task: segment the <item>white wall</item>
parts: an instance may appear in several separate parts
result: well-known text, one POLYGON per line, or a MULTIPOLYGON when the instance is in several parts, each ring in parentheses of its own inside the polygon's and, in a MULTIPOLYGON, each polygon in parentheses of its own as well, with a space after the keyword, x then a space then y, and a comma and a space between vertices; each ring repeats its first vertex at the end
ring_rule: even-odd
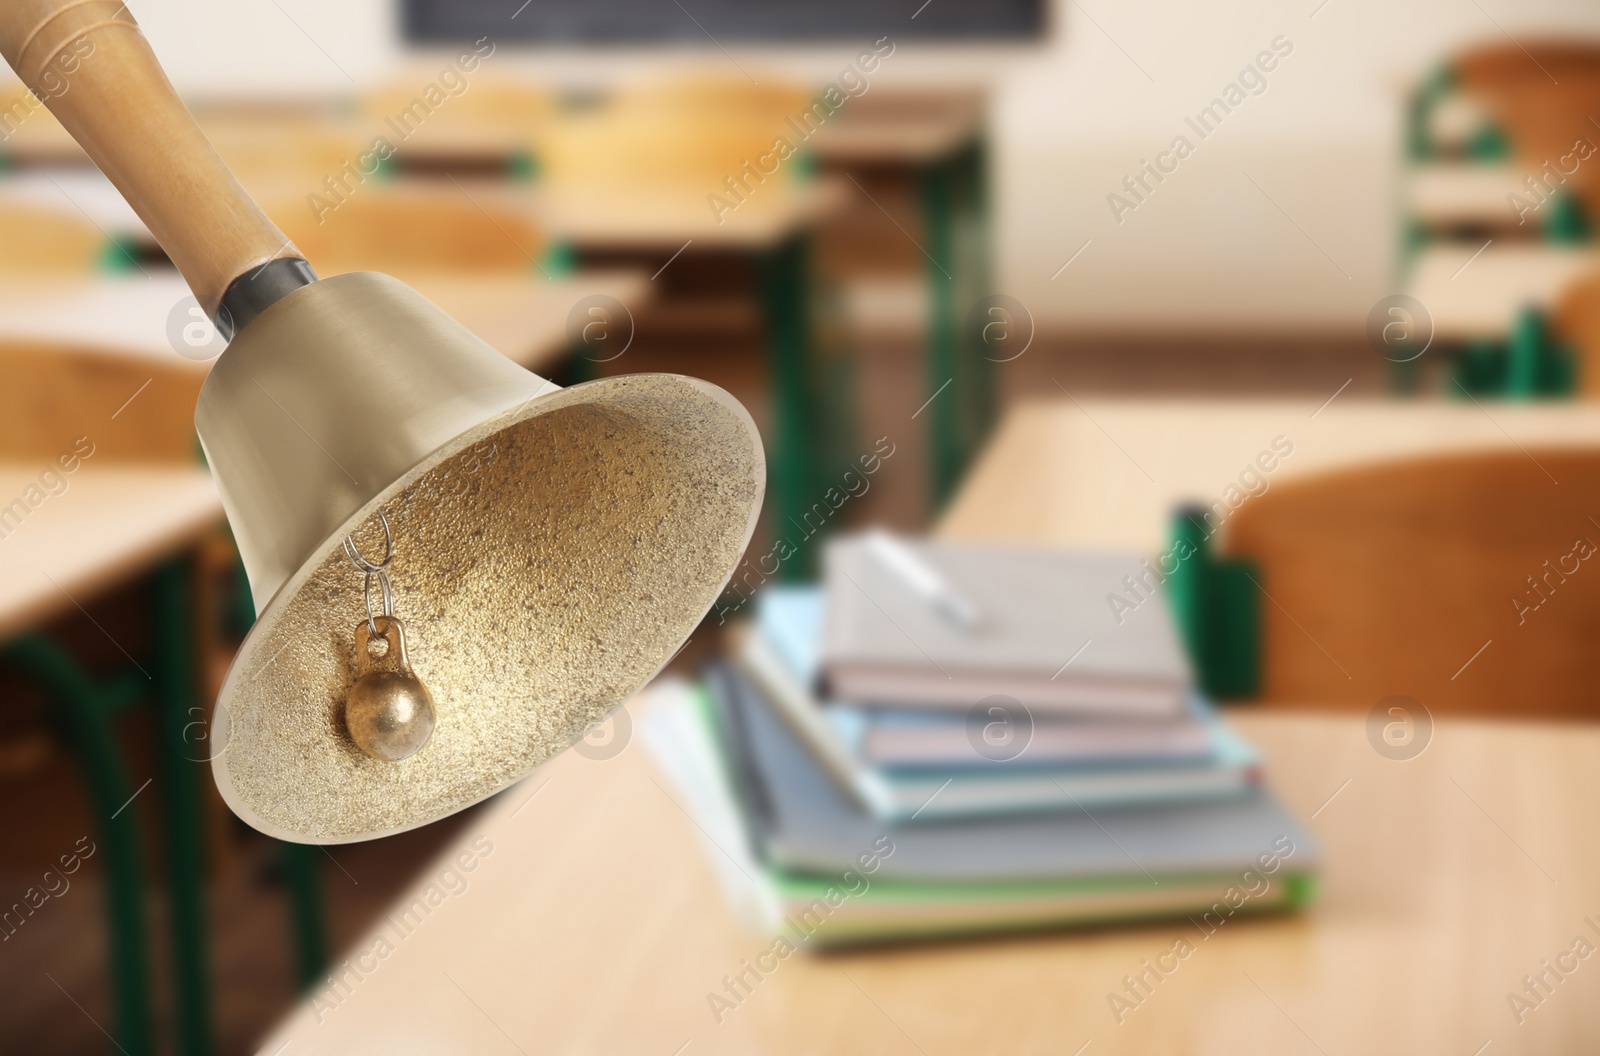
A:
POLYGON ((173 82, 181 91, 200 94, 249 95, 310 95, 353 90, 360 82, 379 77, 401 57, 398 22, 393 0, 130 0, 129 8, 142 25, 173 82))
POLYGON ((1330 0, 1317 12, 1319 0, 1126 3, 1080 0, 1102 29, 1065 1, 1065 37, 1005 77, 996 114, 1002 218, 999 231, 1003 285, 1050 325, 1085 330, 1203 327, 1280 331, 1286 326, 1358 331, 1372 302, 1392 291, 1397 231, 1395 209, 1404 92, 1445 54, 1471 41, 1502 39, 1485 10, 1520 41, 1548 33, 1600 35, 1600 6, 1589 0, 1478 0, 1330 0), (1259 96, 1249 97, 1207 141, 1189 134, 1197 150, 1135 211, 1116 221, 1105 197, 1145 159, 1186 131, 1182 118, 1203 106, 1279 33, 1295 43, 1259 96), (1091 246, 1054 282, 1049 278, 1088 238, 1091 246))
MULTIPOLYGON (((1404 92, 1443 55, 1467 42, 1501 39, 1496 22, 1520 41, 1546 34, 1600 36, 1600 7, 1591 0, 1329 0, 1215 0, 1204 4, 1179 0, 1055 0, 1057 33, 1044 46, 975 54, 904 41, 882 68, 880 84, 978 80, 994 85, 999 288, 1027 303, 1042 326, 1088 332, 1190 328, 1358 330, 1371 303, 1391 290, 1396 234, 1394 203, 1404 92), (1206 104, 1279 34, 1294 42, 1260 96, 1251 96, 1203 143, 1182 122, 1206 104), (1105 196, 1181 133, 1197 148, 1140 208, 1115 221, 1105 196), (1088 239, 1090 246, 1058 278, 1050 277, 1088 239)), ((346 92, 381 78, 404 58, 392 0, 133 0, 132 4, 181 90, 225 94, 346 92)), ((601 84, 683 61, 728 61, 710 46, 664 52, 506 53, 493 61, 528 68, 565 83, 601 84)), ((857 48, 844 44, 792 52, 734 48, 743 65, 830 77, 857 48)))

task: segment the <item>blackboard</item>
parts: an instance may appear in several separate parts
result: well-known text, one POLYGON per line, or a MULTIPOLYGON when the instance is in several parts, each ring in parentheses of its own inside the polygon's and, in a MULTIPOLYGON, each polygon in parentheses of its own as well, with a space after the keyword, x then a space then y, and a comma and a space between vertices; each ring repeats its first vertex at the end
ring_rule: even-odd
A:
POLYGON ((871 41, 888 34, 891 39, 942 38, 960 41, 1022 41, 1043 35, 1045 0, 927 0, 830 0, 542 0, 479 0, 403 0, 404 32, 409 43, 452 44, 488 37, 498 43, 581 43, 604 44, 684 42, 707 44, 871 41))

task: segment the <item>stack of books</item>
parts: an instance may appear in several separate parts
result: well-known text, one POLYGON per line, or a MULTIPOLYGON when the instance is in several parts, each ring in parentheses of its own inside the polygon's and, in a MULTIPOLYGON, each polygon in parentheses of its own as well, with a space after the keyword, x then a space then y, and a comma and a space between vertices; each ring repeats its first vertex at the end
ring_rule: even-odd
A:
POLYGON ((1262 788, 1262 760, 1196 693, 1165 599, 1147 562, 1121 556, 903 542, 875 534, 836 541, 827 551, 823 587, 771 587, 757 599, 755 619, 735 633, 732 656, 708 667, 703 684, 665 687, 647 725, 649 743, 686 798, 737 901, 758 925, 816 945, 1163 916, 1187 916, 1205 932, 1242 914, 1303 905, 1311 895, 1317 853, 1309 834, 1262 788))

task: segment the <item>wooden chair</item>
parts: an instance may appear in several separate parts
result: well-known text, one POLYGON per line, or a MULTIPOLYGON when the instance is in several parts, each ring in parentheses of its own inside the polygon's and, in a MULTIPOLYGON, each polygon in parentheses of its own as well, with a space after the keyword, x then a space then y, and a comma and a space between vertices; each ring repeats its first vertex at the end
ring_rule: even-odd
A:
MULTIPOLYGON (((96 462, 141 462, 192 467, 197 453, 191 422, 205 369, 174 354, 169 363, 150 355, 93 346, 75 335, 69 310, 61 312, 62 333, 7 334, 5 319, 0 319, 0 401, 0 459, 28 462, 51 459, 72 448, 74 438, 89 435, 96 445, 96 462)), ((0 279, 23 288, 32 280, 41 280, 51 288, 106 281, 104 264, 111 245, 101 231, 79 213, 31 203, 0 201, 0 279)))
POLYGON ((1263 700, 1271 704, 1335 702, 1363 710, 1390 695, 1414 696, 1436 714, 1495 714, 1521 717, 1592 718, 1600 713, 1600 568, 1596 494, 1600 494, 1600 452, 1537 450, 1423 459, 1286 481, 1244 505, 1226 527, 1225 554, 1254 561, 1259 588, 1263 700))
POLYGON ((8 461, 48 460, 72 447, 74 438, 87 435, 96 443, 95 463, 127 462, 193 466, 198 452, 192 425, 195 404, 205 374, 175 356, 171 366, 107 350, 57 346, 40 339, 0 339, 0 376, 7 378, 0 390, 0 450, 8 461))
POLYGON ((400 171, 461 173, 474 172, 529 179, 535 174, 538 143, 557 108, 557 98, 543 86, 524 79, 494 75, 481 67, 470 72, 457 69, 447 73, 442 66, 421 66, 362 96, 357 105, 363 124, 395 146, 394 166, 400 171))
POLYGON ((1463 51, 1450 60, 1450 69, 1457 84, 1466 90, 1490 93, 1526 83, 1547 83, 1593 78, 1600 64, 1600 45, 1585 42, 1523 39, 1516 44, 1499 41, 1463 51))
POLYGON ((532 270, 545 248, 545 238, 527 211, 506 195, 487 187, 409 187, 371 183, 360 186, 338 203, 326 195, 312 203, 304 192, 297 197, 278 196, 279 205, 267 208, 275 221, 323 275, 362 270, 376 270, 400 277, 445 273, 466 274, 532 270))
MULTIPOLYGON (((1600 112, 1600 45, 1554 41, 1523 41, 1522 45, 1494 44, 1468 51, 1451 61, 1453 85, 1491 113, 1509 139, 1516 165, 1531 174, 1538 173, 1546 163, 1571 154, 1578 139, 1600 146, 1600 133, 1589 117, 1600 112)), ((1577 171, 1568 176, 1568 186, 1592 209, 1600 192, 1600 157, 1578 163, 1577 171)))
POLYGON ((373 144, 374 131, 365 125, 342 120, 324 107, 227 106, 213 105, 198 110, 197 117, 216 150, 243 185, 254 193, 259 189, 271 190, 284 185, 304 186, 308 191, 321 188, 328 177, 338 177, 347 164, 356 165, 373 144))
POLYGON ((1564 343, 1572 350, 1576 363, 1579 394, 1586 399, 1600 399, 1600 273, 1594 273, 1569 286, 1558 301, 1551 317, 1551 330, 1556 339, 1564 343))

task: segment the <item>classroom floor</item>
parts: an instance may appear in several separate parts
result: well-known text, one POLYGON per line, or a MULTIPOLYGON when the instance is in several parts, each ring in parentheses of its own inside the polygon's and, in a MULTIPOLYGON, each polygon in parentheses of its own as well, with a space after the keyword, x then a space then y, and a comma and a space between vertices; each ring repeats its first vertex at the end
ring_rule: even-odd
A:
MULTIPOLYGON (((1021 358, 1000 368, 1003 401, 1039 396, 1167 395, 1246 394, 1300 395, 1315 405, 1350 380, 1349 392, 1382 392, 1389 382, 1383 363, 1357 340, 1304 341, 1287 357, 1280 341, 1040 341, 1021 358)), ((0 946, 0 1030, 9 1050, 45 1055, 104 1051, 111 1010, 106 986, 102 885, 92 863, 73 878, 71 888, 0 946)), ((229 817, 211 835, 227 847, 211 877, 210 904, 214 1030, 220 1053, 247 1053, 294 1000, 284 884, 272 844, 229 817)), ((894 435, 897 455, 849 512, 849 523, 877 523, 915 531, 927 525, 925 419, 910 420, 927 393, 920 379, 920 352, 912 341, 882 339, 859 345, 856 378, 861 436, 894 435)), ((340 950, 369 928, 383 909, 465 822, 467 814, 383 841, 328 849, 322 873, 331 952, 340 950)), ((769 402, 760 357, 751 353, 753 336, 734 327, 717 340, 682 340, 646 318, 623 367, 627 372, 672 371, 704 377, 726 387, 763 421, 769 402)), ((52 810, 7 818, 8 839, 17 846, 44 848, 87 829, 87 811, 67 769, 54 793, 14 787, 0 774, 8 803, 54 803, 52 810)), ((0 862, 0 897, 17 897, 38 879, 42 864, 0 862)), ((158 949, 164 928, 158 875, 152 870, 149 929, 158 949)), ((674 664, 691 671, 716 644, 706 634, 674 664)), ((167 1007, 166 968, 157 962, 152 975, 158 1010, 167 1007)))

